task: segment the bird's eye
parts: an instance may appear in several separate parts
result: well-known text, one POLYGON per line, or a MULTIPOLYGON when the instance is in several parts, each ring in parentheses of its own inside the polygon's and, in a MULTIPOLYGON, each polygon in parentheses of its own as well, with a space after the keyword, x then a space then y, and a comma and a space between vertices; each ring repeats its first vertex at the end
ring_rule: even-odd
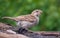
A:
POLYGON ((37 10, 36 12, 38 12, 37 10))

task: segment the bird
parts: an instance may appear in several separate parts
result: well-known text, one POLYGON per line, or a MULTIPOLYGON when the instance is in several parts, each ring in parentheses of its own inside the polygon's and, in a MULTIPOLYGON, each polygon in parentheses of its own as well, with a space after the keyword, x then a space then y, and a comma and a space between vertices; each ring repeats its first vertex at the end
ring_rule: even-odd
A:
POLYGON ((31 14, 23 15, 22 15, 15 17, 1 17, 4 19, 10 19, 14 21, 16 21, 17 27, 15 28, 19 29, 20 27, 25 28, 30 28, 34 26, 39 23, 39 18, 42 13, 42 10, 38 9, 34 9, 36 10, 33 10, 31 14))

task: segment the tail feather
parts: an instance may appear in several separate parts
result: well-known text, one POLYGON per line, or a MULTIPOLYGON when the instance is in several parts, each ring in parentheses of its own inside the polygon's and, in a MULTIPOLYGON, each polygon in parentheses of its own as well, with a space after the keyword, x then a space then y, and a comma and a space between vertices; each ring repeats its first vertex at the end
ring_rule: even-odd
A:
POLYGON ((2 17, 2 19, 10 19, 16 21, 18 21, 14 18, 10 17, 2 17))
POLYGON ((2 19, 14 19, 11 17, 2 17, 2 19))
POLYGON ((2 17, 2 19, 11 19, 11 17, 2 17))

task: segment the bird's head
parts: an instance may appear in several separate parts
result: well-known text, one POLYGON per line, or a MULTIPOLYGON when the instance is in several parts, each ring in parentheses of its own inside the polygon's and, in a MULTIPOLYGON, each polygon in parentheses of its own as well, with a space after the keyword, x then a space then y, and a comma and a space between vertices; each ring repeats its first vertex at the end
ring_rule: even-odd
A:
POLYGON ((42 11, 38 9, 36 11, 35 9, 32 13, 32 15, 36 16, 40 16, 42 13, 42 11))

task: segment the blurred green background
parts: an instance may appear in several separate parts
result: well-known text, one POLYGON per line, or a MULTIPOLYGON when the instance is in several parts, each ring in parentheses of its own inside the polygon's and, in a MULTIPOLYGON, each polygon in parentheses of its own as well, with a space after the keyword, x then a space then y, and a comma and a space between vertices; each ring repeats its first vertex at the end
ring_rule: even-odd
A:
POLYGON ((16 16, 29 14, 34 10, 36 9, 40 9, 44 12, 43 13, 40 17, 40 20, 38 25, 34 27, 31 28, 31 30, 36 31, 60 31, 60 0, 0 0, 0 22, 8 23, 9 24, 14 25, 16 24, 8 19, 2 19, 2 17, 7 16, 14 17, 16 16))

